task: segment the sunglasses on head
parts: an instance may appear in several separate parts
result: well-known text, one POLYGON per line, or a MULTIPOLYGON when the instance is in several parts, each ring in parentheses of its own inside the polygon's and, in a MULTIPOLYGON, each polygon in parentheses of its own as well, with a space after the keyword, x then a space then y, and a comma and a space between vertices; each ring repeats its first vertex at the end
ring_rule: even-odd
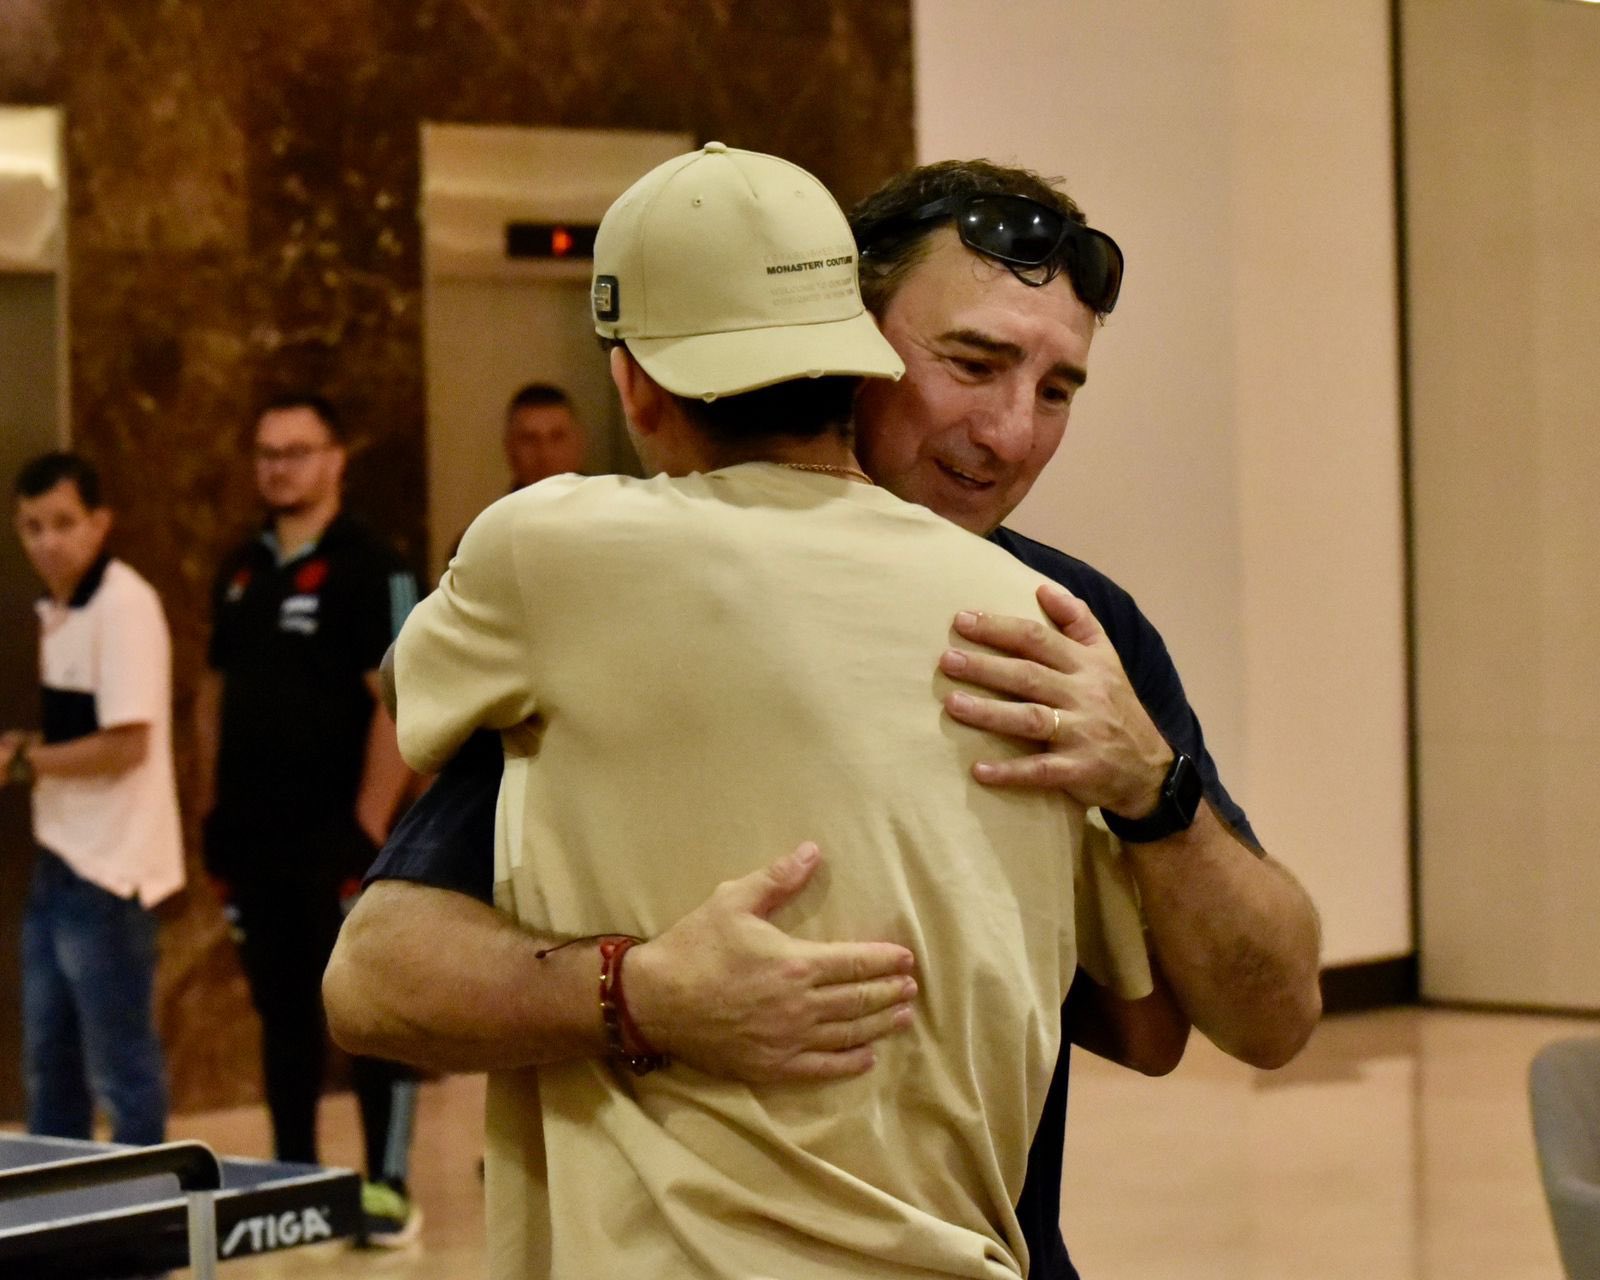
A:
POLYGON ((1040 288, 1065 269, 1076 295, 1098 315, 1108 315, 1116 304, 1122 281, 1124 260, 1119 246, 1107 235, 1028 197, 1002 194, 975 194, 944 197, 923 205, 870 231, 868 241, 887 237, 928 222, 952 219, 961 241, 971 249, 1006 265, 1020 281, 1040 288))

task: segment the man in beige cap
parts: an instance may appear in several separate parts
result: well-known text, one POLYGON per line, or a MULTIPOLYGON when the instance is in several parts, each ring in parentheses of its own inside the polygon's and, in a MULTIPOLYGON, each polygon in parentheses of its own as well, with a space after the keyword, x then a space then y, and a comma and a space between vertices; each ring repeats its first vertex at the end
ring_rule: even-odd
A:
POLYGON ((855 464, 847 425, 857 377, 895 378, 902 365, 860 306, 851 236, 842 214, 815 178, 781 160, 711 144, 649 173, 611 208, 597 238, 593 307, 634 441, 653 479, 559 477, 502 499, 474 523, 439 591, 415 610, 396 648, 401 748, 414 768, 435 770, 477 726, 503 732, 507 759, 495 838, 499 905, 557 945, 543 963, 598 977, 596 1013, 612 1054, 492 1076, 488 1165, 491 1274, 705 1277, 1021 1276, 1027 1264, 1014 1207, 1056 1054, 1060 1006, 1077 962, 1130 998, 1150 989, 1136 917, 1119 883, 1074 894, 1074 858, 1088 832, 1082 807, 1059 794, 994 791, 972 783, 975 762, 1025 754, 1027 747, 941 717, 941 698, 954 687, 936 668, 958 609, 1039 618, 1039 577, 991 545, 873 486, 855 464), (879 1047, 876 1071, 810 1088, 749 1087, 664 1062, 629 1013, 625 984, 649 955, 613 929, 651 937, 777 847, 811 839, 831 850, 828 865, 780 916, 796 936, 889 938, 919 956, 919 1016, 879 1047))

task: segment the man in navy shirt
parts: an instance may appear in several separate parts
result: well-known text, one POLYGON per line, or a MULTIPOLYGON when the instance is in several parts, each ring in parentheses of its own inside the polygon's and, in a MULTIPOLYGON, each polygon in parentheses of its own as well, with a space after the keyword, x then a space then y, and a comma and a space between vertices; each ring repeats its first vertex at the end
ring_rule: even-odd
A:
MULTIPOLYGON (((1120 284, 1121 254, 1064 196, 1028 172, 973 162, 924 166, 893 180, 854 211, 864 299, 908 367, 902 382, 863 389, 857 407, 858 456, 877 482, 994 541, 1068 589, 1040 596, 1058 631, 1012 619, 959 615, 955 631, 984 649, 948 651, 942 669, 1002 698, 951 695, 945 710, 958 720, 1040 743, 1038 754, 975 769, 984 785, 1055 787, 1100 810, 1124 842, 1146 915, 1153 961, 1165 980, 1147 1001, 1119 1002, 1081 977, 1064 1012, 1064 1037, 1144 1070, 1171 1069, 1191 1022, 1234 1057, 1264 1068, 1285 1063, 1307 1039, 1319 1013, 1316 916, 1300 885, 1261 850, 1243 813, 1225 792, 1161 638, 1123 590, 1085 564, 1000 527, 1055 452, 1086 369, 1061 315, 1066 307, 1107 314, 1120 284)), ((395 834, 341 940, 324 986, 336 1036, 349 1047, 444 1068, 493 1069, 604 1051, 591 1030, 593 992, 543 984, 533 941, 477 901, 488 894, 498 744, 489 739, 453 763, 395 834)), ((906 957, 884 943, 799 944, 763 919, 801 889, 817 862, 793 855, 734 883, 657 939, 659 985, 630 978, 629 1004, 656 1005, 655 1023, 675 1028, 665 1051, 696 1066, 746 1080, 806 1080, 871 1069, 871 1042, 904 1021, 906 957)), ((1074 1276, 1058 1228, 1066 1087, 1066 1049, 1037 1133, 1019 1211, 1038 1276, 1074 1276)))

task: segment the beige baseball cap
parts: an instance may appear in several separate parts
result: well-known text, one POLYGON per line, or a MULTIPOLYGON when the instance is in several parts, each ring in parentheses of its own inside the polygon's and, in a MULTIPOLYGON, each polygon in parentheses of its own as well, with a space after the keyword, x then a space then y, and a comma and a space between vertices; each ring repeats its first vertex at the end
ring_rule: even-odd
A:
POLYGON ((676 157, 643 176, 610 207, 597 232, 591 302, 597 333, 624 341, 631 354, 654 380, 673 394, 711 400, 798 378, 834 375, 899 378, 905 367, 862 304, 857 278, 856 248, 846 217, 821 183, 801 168, 776 157, 709 142, 699 151, 676 157))

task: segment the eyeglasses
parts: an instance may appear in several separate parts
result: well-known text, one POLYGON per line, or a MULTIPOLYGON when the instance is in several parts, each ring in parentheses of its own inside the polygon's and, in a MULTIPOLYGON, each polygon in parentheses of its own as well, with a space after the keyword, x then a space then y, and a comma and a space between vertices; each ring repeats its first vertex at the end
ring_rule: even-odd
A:
POLYGON ((334 447, 326 444, 320 445, 300 444, 276 448, 265 446, 256 446, 253 451, 253 456, 257 465, 271 465, 277 463, 286 463, 292 465, 302 464, 315 454, 334 447))
MULTIPOLYGON (((925 223, 952 218, 959 237, 968 248, 1003 263, 1025 284, 1041 288, 1065 269, 1076 295, 1099 316, 1109 314, 1117 303, 1125 262, 1119 246, 1109 236, 1026 196, 999 194, 945 196, 868 230, 864 238, 870 243, 896 235, 925 223)), ((863 246, 863 254, 870 257, 871 249, 863 246)))

